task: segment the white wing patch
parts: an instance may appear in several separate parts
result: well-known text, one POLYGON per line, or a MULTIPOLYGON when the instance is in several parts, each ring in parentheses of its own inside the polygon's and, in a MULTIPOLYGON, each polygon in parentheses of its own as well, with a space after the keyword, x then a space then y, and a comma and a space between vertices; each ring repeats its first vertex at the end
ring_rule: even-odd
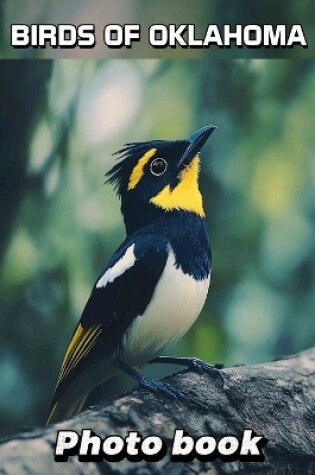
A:
POLYGON ((103 276, 99 280, 96 285, 96 288, 106 287, 107 283, 112 283, 115 279, 121 275, 128 269, 132 267, 136 261, 136 258, 134 254, 134 244, 128 248, 125 253, 111 268, 107 269, 103 276))

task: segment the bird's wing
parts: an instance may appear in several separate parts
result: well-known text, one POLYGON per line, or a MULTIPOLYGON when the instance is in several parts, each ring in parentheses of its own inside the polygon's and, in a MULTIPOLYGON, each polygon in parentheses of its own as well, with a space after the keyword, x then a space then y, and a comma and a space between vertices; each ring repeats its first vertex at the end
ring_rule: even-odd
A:
POLYGON ((62 364, 52 403, 53 405, 64 390, 79 373, 94 360, 93 356, 109 358, 117 352, 127 329, 137 316, 142 315, 151 299, 157 283, 164 269, 168 254, 168 242, 162 238, 154 235, 139 235, 132 239, 126 240, 113 256, 95 284, 80 321, 71 339, 62 364))

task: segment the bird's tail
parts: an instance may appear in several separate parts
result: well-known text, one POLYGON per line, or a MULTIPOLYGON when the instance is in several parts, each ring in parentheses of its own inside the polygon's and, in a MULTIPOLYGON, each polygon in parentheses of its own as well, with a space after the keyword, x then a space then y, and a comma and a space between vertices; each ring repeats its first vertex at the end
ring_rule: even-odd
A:
POLYGON ((93 367, 93 372, 89 367, 80 373, 79 377, 73 380, 64 391, 58 393, 58 398, 54 397, 50 414, 46 424, 55 423, 73 416, 80 412, 91 390, 103 381, 111 378, 119 373, 119 369, 109 361, 98 360, 93 367))
POLYGON ((46 423, 46 425, 56 423, 62 420, 67 419, 79 413, 81 410, 89 394, 89 392, 76 400, 71 402, 65 398, 62 398, 57 401, 52 408, 46 423))

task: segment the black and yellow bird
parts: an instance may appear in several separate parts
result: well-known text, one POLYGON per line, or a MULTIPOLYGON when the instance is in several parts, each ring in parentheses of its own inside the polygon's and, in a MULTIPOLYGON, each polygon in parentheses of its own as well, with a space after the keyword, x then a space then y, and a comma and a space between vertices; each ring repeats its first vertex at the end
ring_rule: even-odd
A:
POLYGON ((196 132, 187 140, 166 141, 162 140, 127 144, 119 153, 119 161, 108 173, 108 182, 115 185, 121 200, 121 209, 126 229, 126 238, 114 254, 97 279, 64 357, 52 402, 51 411, 48 422, 54 422, 69 417, 81 409, 91 389, 122 371, 127 372, 141 384, 176 397, 179 393, 167 383, 143 377, 138 369, 148 362, 178 363, 208 370, 207 364, 193 358, 175 358, 159 356, 163 350, 183 336, 197 318, 205 302, 210 280, 211 256, 202 198, 199 187, 200 150, 214 130, 215 126, 206 126, 196 132))

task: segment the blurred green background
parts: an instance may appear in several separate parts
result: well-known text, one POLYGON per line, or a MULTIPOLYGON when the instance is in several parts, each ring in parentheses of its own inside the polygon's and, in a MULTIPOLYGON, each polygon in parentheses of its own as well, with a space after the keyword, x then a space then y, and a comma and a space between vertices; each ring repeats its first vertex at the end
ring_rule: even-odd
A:
MULTIPOLYGON (((213 250, 213 280, 207 303, 197 323, 170 352, 179 355, 194 355, 213 363, 222 362, 226 364, 263 362, 313 346, 315 339, 315 185, 315 61, 252 60, 175 61, 152 60, 56 61, 0 61, 0 192, 1 239, 0 244, 1 300, 0 305, 0 433, 5 435, 45 421, 59 365, 69 339, 98 273, 125 236, 118 199, 110 186, 103 186, 105 173, 114 163, 113 153, 126 142, 158 138, 167 139, 183 138, 201 126, 211 123, 219 126, 202 152, 201 184, 213 250)), ((104 398, 108 393, 108 387, 96 391, 90 402, 104 398)), ((127 380, 119 380, 109 389, 113 392, 126 388, 127 380)), ((152 369, 150 375, 162 376, 161 368, 152 369)))

